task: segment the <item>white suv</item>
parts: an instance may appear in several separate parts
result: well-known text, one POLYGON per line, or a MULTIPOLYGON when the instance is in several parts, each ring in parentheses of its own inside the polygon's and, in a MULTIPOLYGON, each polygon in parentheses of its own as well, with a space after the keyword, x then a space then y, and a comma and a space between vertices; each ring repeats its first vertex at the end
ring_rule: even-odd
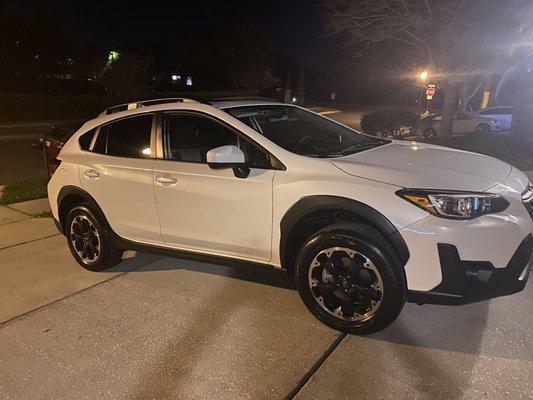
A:
POLYGON ((518 292, 524 288, 532 265, 533 231, 533 189, 525 174, 505 163, 486 156, 425 144, 387 140, 364 135, 329 119, 294 105, 261 101, 222 101, 206 105, 183 98, 120 105, 85 123, 64 146, 59 156, 61 163, 48 185, 49 199, 58 228, 65 234, 72 254, 80 265, 91 270, 102 270, 119 263, 124 250, 150 251, 219 263, 252 262, 284 269, 293 277, 304 304, 321 321, 334 329, 354 333, 378 332, 396 319, 407 299, 420 303, 460 304, 518 292))

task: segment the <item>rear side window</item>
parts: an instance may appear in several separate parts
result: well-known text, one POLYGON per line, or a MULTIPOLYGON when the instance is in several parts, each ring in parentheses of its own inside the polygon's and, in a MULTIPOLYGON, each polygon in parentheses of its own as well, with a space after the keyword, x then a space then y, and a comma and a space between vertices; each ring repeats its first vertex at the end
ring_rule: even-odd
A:
POLYGON ((497 108, 485 110, 479 113, 479 114, 484 115, 501 115, 512 114, 512 111, 513 109, 509 107, 500 107, 502 108, 497 108))
POLYGON ((491 114, 500 115, 512 114, 512 108, 506 107, 501 107, 503 108, 498 108, 494 110, 491 114))
POLYGON ((93 151, 102 154, 121 157, 146 158, 151 158, 151 152, 150 144, 153 115, 150 114, 124 119, 102 126, 98 135, 93 151))
POLYGON ((86 151, 89 150, 92 141, 95 133, 97 129, 93 127, 93 129, 85 133, 79 137, 78 141, 81 149, 86 151))

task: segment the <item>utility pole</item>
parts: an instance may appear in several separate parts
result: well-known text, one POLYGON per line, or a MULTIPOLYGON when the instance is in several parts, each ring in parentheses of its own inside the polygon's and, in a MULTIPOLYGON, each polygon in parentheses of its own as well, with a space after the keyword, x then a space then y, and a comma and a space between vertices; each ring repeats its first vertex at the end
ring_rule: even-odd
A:
POLYGON ((297 92, 298 90, 298 104, 303 106, 305 97, 304 80, 304 69, 303 65, 300 65, 299 72, 298 87, 297 92))
POLYGON ((285 86, 283 92, 283 102, 286 103, 290 103, 291 101, 291 91, 290 87, 291 83, 291 74, 290 65, 287 70, 287 72, 285 82, 285 86))

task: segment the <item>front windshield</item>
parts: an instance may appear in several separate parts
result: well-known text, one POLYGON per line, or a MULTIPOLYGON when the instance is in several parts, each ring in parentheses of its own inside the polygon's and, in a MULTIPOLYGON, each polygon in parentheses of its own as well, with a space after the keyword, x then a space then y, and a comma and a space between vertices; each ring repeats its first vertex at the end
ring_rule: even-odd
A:
POLYGON ((294 106, 276 105, 262 105, 260 106, 248 106, 228 109, 224 110, 263 135, 276 144, 283 148, 296 154, 314 157, 337 157, 350 154, 385 144, 389 142, 362 134, 315 114, 294 106))

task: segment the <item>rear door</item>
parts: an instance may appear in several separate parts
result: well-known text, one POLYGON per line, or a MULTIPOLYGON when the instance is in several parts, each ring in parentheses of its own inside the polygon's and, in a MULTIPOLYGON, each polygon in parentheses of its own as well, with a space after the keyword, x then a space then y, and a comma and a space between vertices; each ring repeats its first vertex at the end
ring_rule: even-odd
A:
POLYGON ((83 187, 98 203, 105 215, 113 230, 122 237, 132 240, 147 243, 158 244, 162 243, 156 209, 153 185, 153 170, 155 150, 155 137, 152 133, 155 127, 155 119, 153 114, 149 113, 120 119, 101 126, 90 148, 79 167, 79 172, 83 187))
POLYGON ((470 133, 474 131, 475 127, 473 123, 472 117, 467 114, 457 113, 454 114, 453 127, 453 134, 470 133))

